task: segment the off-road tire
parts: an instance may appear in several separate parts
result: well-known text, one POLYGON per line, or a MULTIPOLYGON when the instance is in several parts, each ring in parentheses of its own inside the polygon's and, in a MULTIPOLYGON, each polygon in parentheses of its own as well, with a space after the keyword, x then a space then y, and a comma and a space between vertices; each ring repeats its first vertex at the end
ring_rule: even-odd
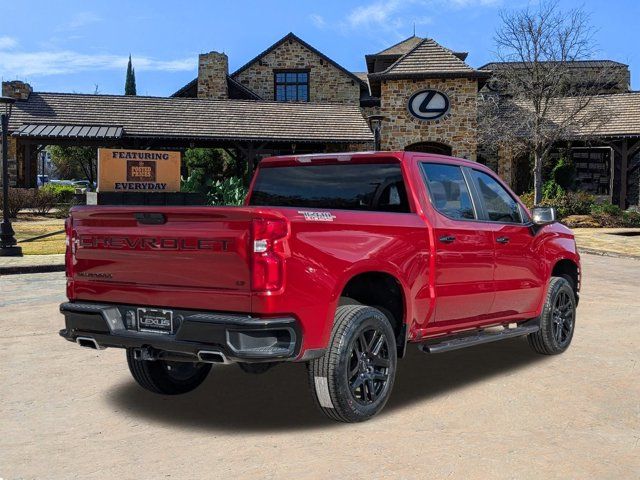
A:
POLYGON ((316 405, 325 415, 334 420, 344 422, 360 422, 369 419, 382 410, 391 394, 397 365, 397 351, 394 333, 388 318, 378 309, 362 305, 342 305, 337 308, 333 327, 327 351, 323 357, 311 361, 307 363, 310 386, 316 405), (354 369, 372 369, 366 373, 356 373, 355 377, 368 375, 367 380, 356 378, 354 382, 350 382, 350 376, 354 369), (371 343, 371 351, 367 353, 364 343, 371 343), (358 381, 365 382, 353 391, 353 387, 358 381), (353 361, 358 358, 363 358, 362 363, 353 361), (379 347, 375 354, 375 346, 379 347), (380 378, 386 376, 386 381, 380 378))
POLYGON ((528 335, 528 342, 532 349, 538 353, 548 355, 558 354, 563 352, 570 346, 575 328, 576 314, 576 300, 574 291, 570 282, 565 277, 552 277, 549 282, 547 293, 540 319, 540 329, 536 332, 528 335), (569 316, 566 318, 571 322, 568 328, 563 326, 567 320, 563 320, 561 325, 558 326, 558 321, 554 319, 554 309, 556 309, 559 297, 567 299, 569 304, 569 316), (558 337, 558 328, 564 328, 558 337))
POLYGON ((203 363, 171 362, 160 360, 148 361, 150 360, 138 360, 134 358, 134 350, 129 348, 126 353, 128 366, 133 377, 140 386, 154 393, 169 395, 176 395, 186 393, 191 391, 198 387, 206 378, 211 369, 211 364, 203 363), (172 374, 172 368, 175 373, 172 374))

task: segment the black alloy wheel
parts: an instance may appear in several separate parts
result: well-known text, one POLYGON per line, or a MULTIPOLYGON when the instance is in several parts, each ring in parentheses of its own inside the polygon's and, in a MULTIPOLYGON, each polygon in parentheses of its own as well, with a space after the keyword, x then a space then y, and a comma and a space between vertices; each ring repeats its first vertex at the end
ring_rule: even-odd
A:
POLYGON ((325 415, 334 420, 345 422, 360 422, 370 419, 382 410, 390 397, 395 377, 397 358, 396 336, 391 323, 393 319, 379 309, 364 305, 350 304, 337 307, 329 345, 323 357, 308 362, 309 381, 316 404, 325 415))
POLYGON ((389 351, 389 346, 384 334, 380 329, 372 328, 362 332, 352 343, 349 364, 348 378, 351 395, 360 405, 368 405, 376 401, 385 388, 389 379, 389 368, 390 364, 389 351))
POLYGON ((559 347, 564 348, 570 342, 573 332, 575 316, 575 310, 573 301, 570 297, 568 292, 563 290, 558 293, 555 299, 552 312, 552 327, 553 335, 558 344, 559 347))
POLYGON ((570 345, 574 334, 576 319, 576 297, 572 283, 563 277, 552 277, 549 282, 545 301, 539 321, 540 329, 536 332, 528 335, 528 340, 532 349, 540 354, 551 355, 564 352, 570 345))

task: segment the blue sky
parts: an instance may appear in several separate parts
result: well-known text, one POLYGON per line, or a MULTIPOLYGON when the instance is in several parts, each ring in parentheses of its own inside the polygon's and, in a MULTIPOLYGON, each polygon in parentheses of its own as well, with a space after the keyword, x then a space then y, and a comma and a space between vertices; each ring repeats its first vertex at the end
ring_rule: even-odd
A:
MULTIPOLYGON (((527 1, 493 0, 342 0, 308 1, 304 0, 236 1, 99 1, 27 1, 3 2, 0 29, 0 75, 3 80, 19 79, 29 81, 38 91, 51 91, 93 93, 96 87, 100 93, 123 93, 127 56, 132 53, 139 95, 169 95, 195 77, 197 72, 197 54, 211 50, 224 51, 229 57, 231 72, 291 31, 348 69, 355 71, 365 71, 364 54, 373 53, 411 35, 415 22, 417 35, 431 37, 448 48, 469 52, 468 64, 477 67, 494 59, 493 35, 499 24, 500 9, 525 7, 527 1)), ((564 9, 582 5, 591 15, 591 22, 596 30, 597 57, 616 60, 630 65, 633 89, 640 89, 640 41, 631 19, 640 18, 640 0, 561 0, 560 5, 564 9)))

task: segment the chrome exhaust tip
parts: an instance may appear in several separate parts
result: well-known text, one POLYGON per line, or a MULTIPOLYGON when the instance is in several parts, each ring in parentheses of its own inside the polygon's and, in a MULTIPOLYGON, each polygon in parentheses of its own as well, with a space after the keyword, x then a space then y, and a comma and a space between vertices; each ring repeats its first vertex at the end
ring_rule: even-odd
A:
POLYGON ((102 350, 106 348, 107 347, 102 347, 98 344, 94 338, 90 337, 77 337, 76 339, 76 343, 82 347, 89 348, 97 350, 102 350))
POLYGON ((232 363, 222 352, 218 351, 210 351, 202 350, 197 353, 198 360, 203 363, 222 364, 228 364, 232 363))

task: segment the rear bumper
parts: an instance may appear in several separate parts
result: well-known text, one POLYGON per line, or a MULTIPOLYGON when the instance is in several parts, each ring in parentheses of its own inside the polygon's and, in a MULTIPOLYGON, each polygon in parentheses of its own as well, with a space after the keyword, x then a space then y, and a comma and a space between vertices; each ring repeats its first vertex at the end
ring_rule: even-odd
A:
POLYGON ((60 311, 65 317, 66 328, 59 332, 65 339, 85 345, 91 345, 91 339, 98 348, 114 347, 140 349, 141 358, 161 358, 190 361, 215 357, 217 352, 221 354, 214 363, 242 362, 255 363, 269 361, 282 361, 307 360, 315 355, 311 352, 301 356, 302 335, 299 324, 293 317, 259 318, 243 315, 173 309, 174 326, 173 333, 151 333, 137 330, 136 306, 82 302, 60 304, 60 311), (202 352, 209 352, 208 356, 202 352))

